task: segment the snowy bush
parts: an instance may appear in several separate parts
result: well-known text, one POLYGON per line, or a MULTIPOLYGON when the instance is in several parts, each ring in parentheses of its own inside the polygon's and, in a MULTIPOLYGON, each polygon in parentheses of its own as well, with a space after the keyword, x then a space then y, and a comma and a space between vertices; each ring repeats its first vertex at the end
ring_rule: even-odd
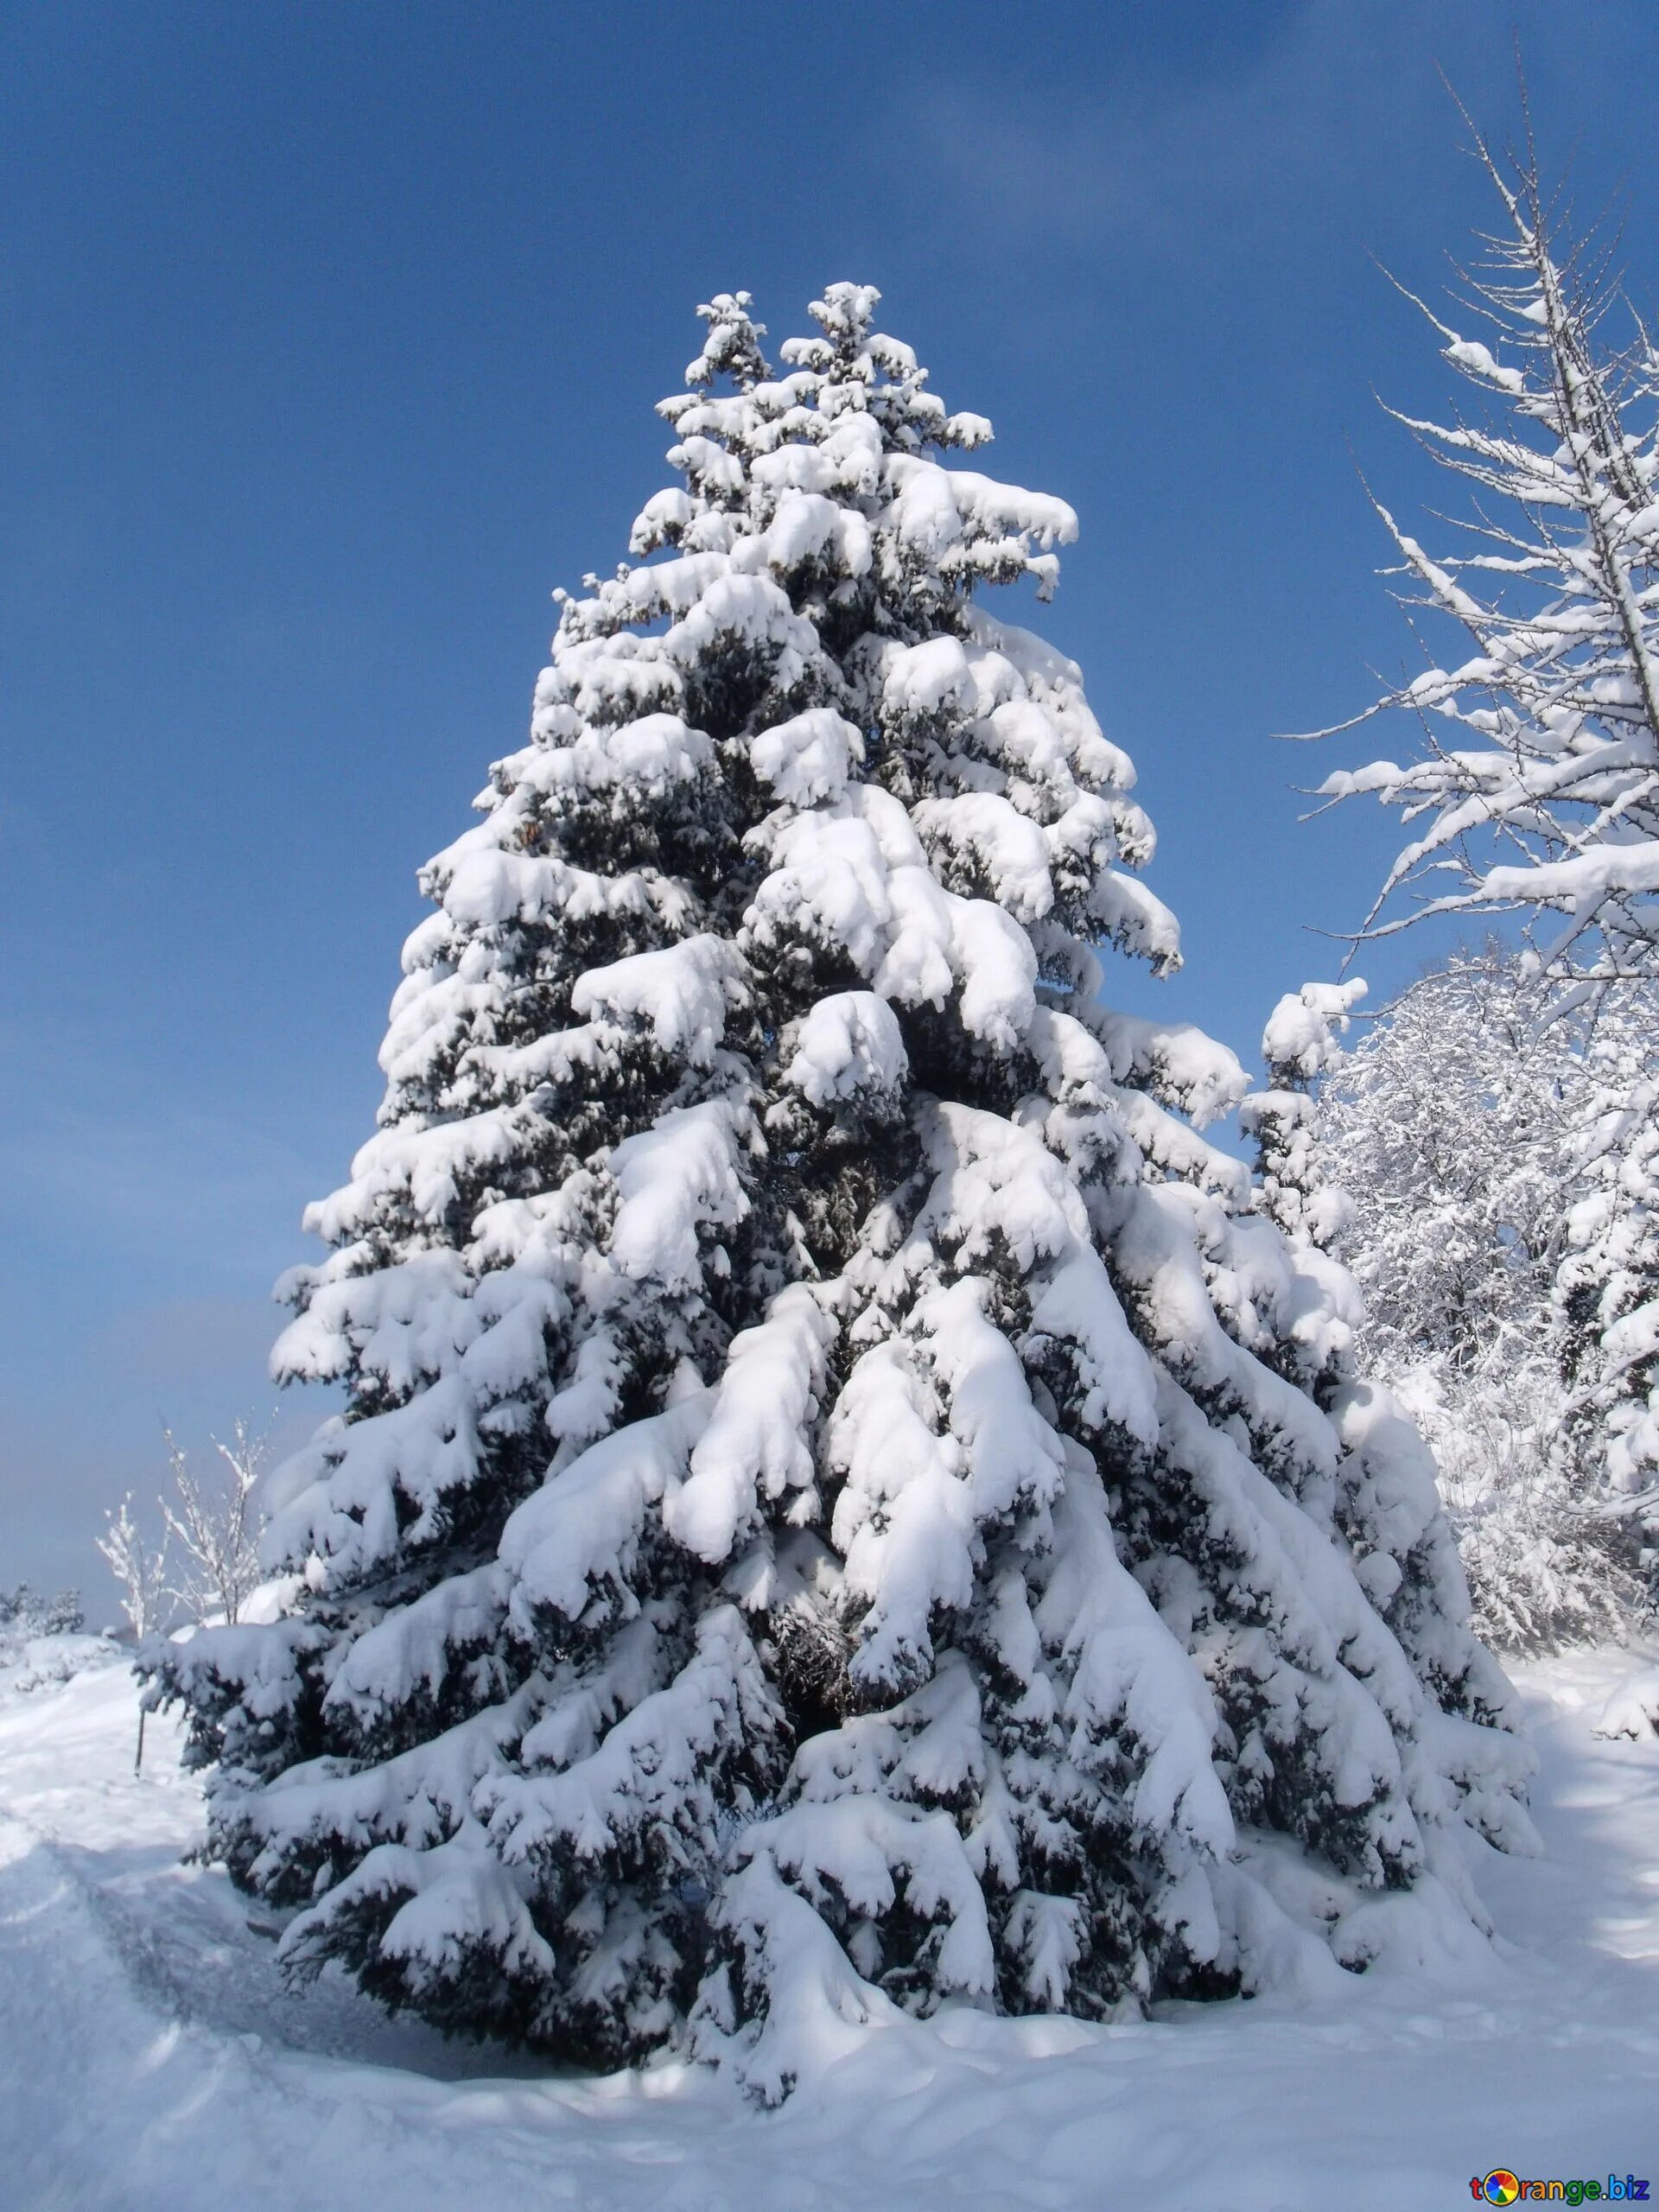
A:
POLYGON ((1528 1651, 1628 1631, 1648 1608, 1638 1522, 1608 1486, 1600 1448, 1608 1432, 1603 1403, 1574 1379, 1596 1313, 1580 1284, 1608 1277, 1590 1264, 1598 1166, 1606 1154, 1604 1102, 1659 1012, 1651 994, 1634 988, 1573 1008, 1519 955, 1491 943, 1481 952, 1461 951, 1410 986, 1347 1058, 1325 1075, 1319 1105, 1323 1169, 1344 1192, 1344 1258, 1365 1293, 1363 1359, 1398 1389, 1433 1447, 1483 1637, 1504 1650, 1528 1651))
POLYGON ((1606 1738, 1629 1738, 1638 1741, 1659 1732, 1659 1668, 1647 1668, 1626 1678, 1611 1694, 1596 1726, 1595 1734, 1606 1738))
POLYGON ((1400 1378, 1397 1388, 1433 1448, 1471 1589, 1472 1620, 1486 1642, 1504 1651, 1533 1656, 1574 1643, 1621 1639, 1644 1618, 1649 1602, 1625 1530, 1587 1505, 1569 1484, 1554 1446, 1563 1416, 1560 1368, 1545 1359, 1495 1374, 1485 1370, 1456 1377, 1427 1368, 1400 1378))
POLYGON ((9 1592, 0 1591, 0 1701, 32 1694, 67 1681, 109 1650, 102 1639, 84 1634, 84 1616, 78 1592, 65 1588, 50 1597, 36 1592, 25 1581, 9 1592))
POLYGON ((240 1884, 292 1915, 283 1955, 299 1976, 337 1961, 388 2004, 603 2065, 690 2040, 771 2100, 864 2022, 896 2005, 1135 2016, 1152 1999, 1333 1981, 1404 1942, 1455 1942, 1477 1922, 1457 1832, 1523 1843, 1525 1754, 1505 1681, 1467 1628, 1465 1589, 1421 1436, 1352 1361, 1353 1287, 1325 1252, 1258 1210, 1249 1173, 1199 1133, 1247 1087, 1234 1056, 1191 1028, 1118 1014, 1101 995, 1118 957, 1176 964, 1176 922, 1137 879, 1154 836, 1070 660, 977 603, 982 587, 1053 582, 1071 510, 944 459, 985 445, 988 424, 944 409, 907 346, 874 329, 873 289, 832 285, 773 371, 744 295, 715 300, 687 392, 664 403, 679 482, 647 502, 617 570, 567 599, 524 749, 494 766, 478 824, 433 861, 382 1053, 387 1095, 347 1185, 308 1215, 327 1256, 289 1275, 278 1373, 343 1383, 348 1408, 270 1479, 265 1567, 304 1578, 283 1618, 212 1629, 156 1657, 211 1778, 212 1840, 240 1884))
POLYGON ((49 1597, 36 1592, 25 1581, 9 1592, 0 1591, 0 1640, 16 1644, 37 1637, 77 1634, 84 1625, 84 1611, 78 1591, 66 1588, 49 1597))

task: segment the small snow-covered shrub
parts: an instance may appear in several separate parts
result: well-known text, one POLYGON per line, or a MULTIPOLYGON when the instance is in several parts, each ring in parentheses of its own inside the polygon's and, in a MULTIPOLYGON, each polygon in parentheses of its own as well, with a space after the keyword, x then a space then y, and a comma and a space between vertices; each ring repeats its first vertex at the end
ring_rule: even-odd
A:
POLYGON ((110 1656, 111 1648, 105 1639, 83 1633, 83 1612, 78 1592, 67 1589, 48 1598, 23 1582, 10 1592, 0 1592, 0 1700, 31 1694, 67 1681, 87 1665, 110 1656))
POLYGON ((36 1638, 77 1634, 84 1626, 84 1614, 79 1592, 67 1588, 49 1597, 36 1592, 25 1581, 9 1592, 0 1591, 0 1650, 36 1638))
POLYGON ((1623 1738, 1639 1740, 1659 1733, 1659 1667, 1651 1667, 1629 1676, 1610 1696, 1593 1732, 1599 1736, 1610 1738, 1623 1738))

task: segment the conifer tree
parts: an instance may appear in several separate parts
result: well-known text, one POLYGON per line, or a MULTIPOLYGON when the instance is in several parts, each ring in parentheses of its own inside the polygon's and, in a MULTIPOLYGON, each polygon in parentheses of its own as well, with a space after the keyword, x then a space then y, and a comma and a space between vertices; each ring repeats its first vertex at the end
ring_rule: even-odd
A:
POLYGON ((1101 999, 1111 957, 1176 964, 1175 921, 1135 878, 1154 838, 1071 661, 978 603, 989 585, 1052 585, 1071 510, 944 459, 984 445, 989 425, 943 407, 907 346, 876 331, 872 288, 831 285, 773 372, 745 294, 716 298, 687 392, 664 403, 679 482, 647 502, 624 565, 566 601, 525 749, 495 766, 479 824, 434 861, 383 1053, 387 1098, 347 1185, 308 1216, 329 1256, 291 1275, 280 1371, 343 1382, 348 1408, 272 1481, 267 1563, 305 1576, 293 1615, 168 1649, 159 1691, 184 1697, 211 1783, 212 1839, 239 1882, 293 1914, 283 1953, 296 1974, 340 1961, 366 1989, 450 2028, 507 2034, 591 2064, 631 2060, 688 2036, 770 2099, 822 2055, 834 2024, 947 2000, 1100 2017, 1363 1965, 1426 1916, 1453 1942, 1480 1918, 1455 1842, 1462 1821, 1504 1843, 1527 1834, 1507 1686, 1474 1639, 1426 1452, 1385 1395, 1354 1376, 1332 1268, 1255 1210, 1249 1174, 1198 1132, 1247 1087, 1233 1056, 1189 1028, 1126 1017, 1101 999))

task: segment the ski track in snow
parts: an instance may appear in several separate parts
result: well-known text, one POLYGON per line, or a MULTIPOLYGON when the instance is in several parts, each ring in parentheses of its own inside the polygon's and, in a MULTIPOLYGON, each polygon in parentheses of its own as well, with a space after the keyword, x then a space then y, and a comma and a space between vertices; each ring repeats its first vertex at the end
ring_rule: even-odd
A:
POLYGON ((1499 1929, 1491 1967, 1475 1987, 1426 1961, 1414 1975, 1377 1970, 1323 2005, 1262 1997, 1113 2030, 1059 2019, 999 2022, 965 2009, 872 2033, 773 2114, 753 2111, 709 2070, 671 2064, 610 2079, 550 2072, 541 2063, 452 2044, 385 2015, 337 1979, 295 1996, 223 1874, 182 1860, 200 1831, 199 1790, 179 1770, 177 1732, 152 1720, 143 1779, 130 1776, 137 1698, 124 1666, 109 1663, 0 1706, 0 2212, 500 2212, 572 2204, 599 2212, 938 2212, 1010 2207, 1215 2212, 1421 2212, 1467 2201, 1470 2176, 1504 2164, 1524 2175, 1659 2174, 1659 1740, 1600 1741, 1590 1732, 1609 1694, 1638 1662, 1608 1651, 1516 1669, 1543 1762, 1534 1799, 1545 1856, 1505 1860, 1479 1847, 1476 1878, 1499 1929))

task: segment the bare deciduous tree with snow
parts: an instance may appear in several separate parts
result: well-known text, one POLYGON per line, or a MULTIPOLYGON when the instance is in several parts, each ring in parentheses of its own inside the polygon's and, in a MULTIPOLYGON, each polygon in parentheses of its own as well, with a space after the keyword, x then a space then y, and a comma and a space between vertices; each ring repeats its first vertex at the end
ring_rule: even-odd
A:
MULTIPOLYGON (((1624 303, 1605 251, 1546 200, 1535 155, 1502 163, 1476 138, 1503 224, 1463 283, 1459 328, 1422 304, 1447 359, 1484 404, 1484 418, 1436 423, 1399 416, 1467 494, 1467 517, 1455 550, 1435 556, 1378 506, 1400 555, 1409 606, 1428 618, 1430 645, 1452 625, 1462 645, 1367 709, 1407 709, 1421 720, 1422 750, 1404 766, 1387 760, 1330 775, 1320 788, 1333 800, 1369 792, 1414 823, 1365 928, 1382 935, 1431 914, 1521 913, 1540 973, 1560 988, 1561 1007, 1659 982, 1659 352, 1624 303), (1628 343, 1611 340, 1615 316, 1627 317, 1628 343)), ((1602 1471, 1609 1498, 1634 1512, 1659 1512, 1659 1107, 1650 1032, 1622 1090, 1606 1096, 1599 1201, 1580 1217, 1561 1292, 1574 1314, 1573 1436, 1579 1461, 1602 1471)))
POLYGON ((180 1578, 170 1592, 198 1622, 219 1614, 234 1626, 247 1599, 262 1580, 257 1541, 261 1520, 254 1495, 268 1457, 267 1434, 257 1433, 246 1419, 236 1420, 231 1444, 212 1440, 223 1471, 199 1480, 168 1428, 163 1430, 173 1479, 173 1496, 162 1501, 166 1527, 181 1553, 180 1578))
POLYGON ((1323 1087, 1320 1122, 1336 1177, 1358 1211, 1344 1257, 1366 1295, 1370 1356, 1395 1376, 1430 1360, 1454 1373, 1514 1365, 1545 1350, 1539 1335, 1563 1251, 1575 1135, 1586 1116, 1586 1022, 1569 1014, 1551 1020, 1553 990, 1528 973, 1520 957, 1492 941, 1481 950, 1459 951, 1420 977, 1389 1004, 1323 1087))
POLYGON ((1571 1465, 1598 1478, 1606 1508, 1628 1516, 1647 1531, 1653 1580, 1659 1589, 1659 988, 1624 994, 1613 1016, 1600 1024, 1591 1067, 1592 1110, 1574 1160, 1573 1201, 1567 1218, 1567 1249, 1557 1274, 1554 1294, 1563 1332, 1563 1366, 1570 1389, 1562 1448, 1571 1465))
POLYGON ((166 1534, 159 1545, 151 1547, 133 1516, 130 1491, 117 1510, 105 1513, 106 1530, 96 1541, 117 1582, 121 1608, 135 1643, 140 1643, 161 1626, 172 1610, 173 1596, 169 1585, 166 1534))
POLYGON ((1608 319, 1624 305, 1592 238, 1573 241, 1546 202, 1532 156, 1510 171, 1479 144, 1506 225, 1464 280, 1463 306, 1485 335, 1466 338, 1420 301, 1448 360, 1487 405, 1487 420, 1439 423, 1395 416, 1469 492, 1463 544, 1435 556, 1378 505, 1411 587, 1406 604, 1455 624, 1473 650, 1389 691, 1357 720, 1402 707, 1421 719, 1426 744, 1417 760, 1333 772, 1320 788, 1334 799, 1368 792, 1425 825, 1397 856, 1367 929, 1384 935, 1429 913, 1527 912, 1534 946, 1550 976, 1596 984, 1651 977, 1659 967, 1659 355, 1639 323, 1622 352, 1607 342, 1608 319), (1421 895, 1414 912, 1386 916, 1389 898, 1409 886, 1421 895))

